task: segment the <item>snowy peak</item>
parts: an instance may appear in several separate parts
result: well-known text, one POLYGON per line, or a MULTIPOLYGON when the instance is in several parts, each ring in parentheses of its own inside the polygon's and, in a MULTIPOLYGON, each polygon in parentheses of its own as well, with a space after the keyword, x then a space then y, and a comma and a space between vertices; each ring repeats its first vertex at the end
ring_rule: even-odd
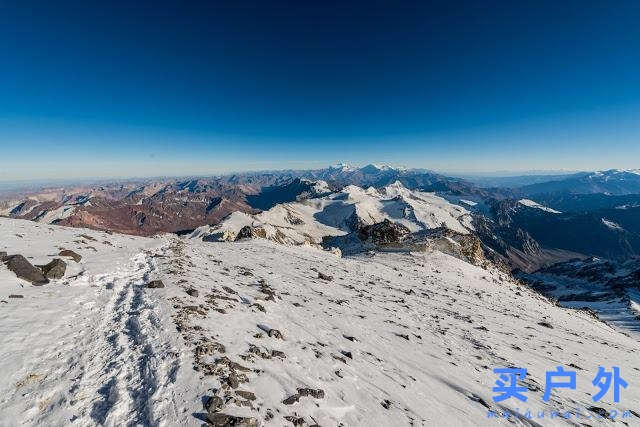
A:
POLYGON ((559 214, 562 213, 558 211, 548 207, 542 205, 532 200, 526 199, 521 199, 517 202, 521 205, 532 208, 539 209, 541 210, 550 213, 559 214))
MULTIPOLYGON (((397 181, 379 190, 372 187, 366 189, 353 185, 347 186, 340 191, 319 197, 278 204, 259 214, 234 213, 226 218, 218 225, 201 227, 190 236, 194 238, 213 241, 232 241, 243 235, 262 237, 281 243, 292 245, 306 244, 322 247, 328 238, 345 235, 369 226, 387 221, 405 228, 411 233, 440 228, 445 228, 461 234, 468 234, 473 228, 471 214, 464 208, 450 203, 434 194, 409 190, 397 181), (253 232, 240 231, 246 227, 252 228, 253 232)), ((316 184, 321 188, 325 188, 324 184, 316 184)))

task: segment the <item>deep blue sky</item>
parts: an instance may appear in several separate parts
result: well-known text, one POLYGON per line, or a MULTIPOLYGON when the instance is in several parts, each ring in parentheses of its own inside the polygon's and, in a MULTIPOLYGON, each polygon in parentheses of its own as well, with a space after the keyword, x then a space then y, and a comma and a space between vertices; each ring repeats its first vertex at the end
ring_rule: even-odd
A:
POLYGON ((200 174, 252 169, 324 166, 337 161, 364 163, 373 161, 452 171, 631 168, 640 166, 640 1, 545 1, 337 2, 208 1, 204 2, 29 2, 0 2, 0 179, 200 174))

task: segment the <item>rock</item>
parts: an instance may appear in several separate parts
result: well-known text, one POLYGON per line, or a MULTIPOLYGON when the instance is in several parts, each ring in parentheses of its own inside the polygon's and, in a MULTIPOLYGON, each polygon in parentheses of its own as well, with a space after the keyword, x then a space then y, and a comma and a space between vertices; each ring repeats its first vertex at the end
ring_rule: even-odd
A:
POLYGON ((207 401, 204 406, 205 410, 209 413, 213 413, 217 412, 223 407, 224 403, 223 399, 221 397, 217 396, 211 396, 207 401))
POLYGON ((18 299, 24 298, 23 295, 17 294, 11 294, 7 297, 9 298, 13 298, 18 299))
POLYGON ((235 241, 237 241, 246 238, 266 238, 266 231, 261 227, 252 227, 248 225, 241 228, 235 237, 235 241))
POLYGON ((56 258, 49 263, 40 267, 45 277, 49 279, 60 279, 64 276, 66 269, 67 264, 63 260, 56 258))
POLYGON ((385 218, 382 222, 362 227, 359 231, 359 236, 361 240, 365 241, 369 239, 374 243, 378 245, 398 244, 404 241, 411 233, 407 227, 401 224, 392 222, 385 218))
POLYGON ((592 407, 588 407, 587 409, 592 412, 595 413, 604 418, 608 418, 609 416, 609 414, 607 410, 601 407, 591 406, 592 407))
POLYGON ((385 400, 381 402, 381 404, 385 409, 389 409, 391 406, 391 401, 387 399, 385 399, 385 400))
POLYGON ((303 417, 293 416, 285 416, 284 418, 295 426, 301 426, 305 424, 304 418, 303 417))
POLYGON ((251 303, 251 307, 255 307, 257 309, 262 312, 266 312, 266 310, 261 304, 257 303, 253 303, 252 305, 251 303))
POLYGON ((349 351, 341 351, 342 354, 347 357, 351 359, 353 359, 352 353, 349 351))
POLYGON ((71 257, 77 264, 82 258, 82 256, 71 250, 64 249, 59 252, 58 256, 62 256, 71 257))
POLYGON ((252 417, 242 417, 229 415, 221 413, 209 413, 207 416, 207 421, 215 427, 258 427, 257 419, 252 417))
POLYGON ((541 322, 539 322, 538 325, 548 328, 553 329, 553 326, 549 323, 545 321, 541 322))
POLYGON ((42 271, 34 266, 22 255, 13 255, 4 258, 3 262, 6 264, 7 268, 20 278, 28 281, 37 286, 49 283, 49 280, 43 275, 42 271))
POLYGON ((301 396, 299 394, 295 394, 293 395, 288 397, 281 402, 286 405, 291 405, 298 402, 301 396))
POLYGON ((321 273, 323 272, 318 272, 318 278, 327 281, 331 281, 333 280, 333 276, 328 275, 321 273))
POLYGON ((236 394, 239 396, 247 400, 251 401, 255 401, 256 399, 256 397, 254 393, 248 391, 238 390, 237 389, 236 394))
POLYGON ((195 289, 191 288, 186 291, 187 294, 193 297, 197 297, 199 296, 199 292, 195 289))
POLYGON ((0 251, 0 261, 4 261, 4 260, 7 256, 7 252, 3 251, 0 251))
POLYGON ((269 337, 273 337, 277 339, 283 339, 283 335, 282 334, 279 330, 275 329, 271 329, 268 333, 269 337))
POLYGON ((321 399, 325 397, 325 392, 321 389, 304 388, 301 388, 297 389, 298 393, 301 397, 305 397, 310 396, 319 399, 321 399))
POLYGON ((163 288, 165 287, 164 283, 160 280, 153 280, 145 285, 145 287, 150 288, 163 288))

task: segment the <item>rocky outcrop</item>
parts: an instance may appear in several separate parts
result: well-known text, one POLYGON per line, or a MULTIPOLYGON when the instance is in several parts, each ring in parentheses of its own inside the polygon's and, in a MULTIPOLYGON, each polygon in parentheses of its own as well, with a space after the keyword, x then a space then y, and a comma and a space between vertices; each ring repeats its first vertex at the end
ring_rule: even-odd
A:
POLYGON ((236 241, 247 238, 266 238, 266 231, 261 227, 253 227, 248 225, 241 228, 237 234, 234 240, 236 241))
POLYGON ((17 277, 25 280, 37 286, 49 283, 49 280, 44 275, 42 271, 31 264, 24 256, 18 254, 5 257, 3 261, 9 270, 13 272, 17 277))
POLYGON ((66 264, 62 259, 55 258, 49 263, 45 265, 39 266, 43 273, 46 278, 51 279, 60 279, 64 276, 66 269, 66 264))
POLYGON ((402 243, 411 233, 407 227, 398 223, 394 223, 385 218, 382 222, 369 225, 360 228, 358 232, 361 240, 365 241, 369 240, 377 245, 393 245, 402 243))

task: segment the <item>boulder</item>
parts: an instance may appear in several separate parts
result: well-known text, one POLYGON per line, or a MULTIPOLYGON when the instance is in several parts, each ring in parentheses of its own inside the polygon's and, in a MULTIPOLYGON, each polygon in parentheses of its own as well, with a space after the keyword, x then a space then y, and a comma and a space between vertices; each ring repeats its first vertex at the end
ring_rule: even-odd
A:
POLYGON ((43 275, 42 271, 34 266, 22 255, 13 255, 4 258, 3 262, 6 264, 7 268, 20 278, 28 281, 37 286, 49 283, 49 280, 43 275))
POLYGON ((49 263, 43 266, 39 266, 43 273, 46 278, 51 279, 59 279, 63 277, 65 273, 67 264, 61 259, 55 258, 49 263))
POLYGON ((258 425, 257 419, 252 417, 242 417, 229 415, 221 413, 207 413, 207 421, 215 427, 257 427, 258 425))
POLYGON ((60 251, 58 255, 60 256, 71 257, 76 263, 80 261, 82 258, 82 256, 71 250, 64 249, 60 251))
POLYGON ((153 280, 145 285, 146 288, 163 288, 165 287, 164 283, 160 280, 153 280))

